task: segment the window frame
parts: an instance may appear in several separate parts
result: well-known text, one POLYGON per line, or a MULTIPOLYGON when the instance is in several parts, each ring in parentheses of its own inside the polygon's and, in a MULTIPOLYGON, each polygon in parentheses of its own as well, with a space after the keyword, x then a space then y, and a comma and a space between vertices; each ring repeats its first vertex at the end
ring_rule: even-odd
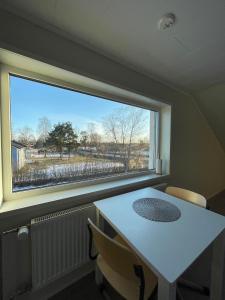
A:
MULTIPOLYGON (((161 107, 143 102, 137 103, 138 97, 148 99, 148 98, 138 94, 106 84, 102 82, 98 81, 99 88, 93 88, 88 85, 88 81, 86 86, 82 86, 78 83, 66 81, 51 76, 51 77, 27 70, 7 65, 1 65, 0 68, 1 104, 1 130, 2 136, 1 140, 2 150, 2 175, 3 201, 13 200, 42 195, 50 193, 68 190, 91 185, 130 178, 139 177, 144 175, 155 174, 156 151, 160 152, 160 132, 159 127, 161 107), (158 117, 154 117, 154 121, 150 123, 151 128, 155 127, 154 135, 150 135, 150 142, 153 146, 152 148, 151 146, 150 161, 154 163, 148 171, 139 171, 135 173, 118 174, 100 178, 90 179, 84 181, 39 187, 33 189, 13 192, 12 187, 11 137, 10 86, 10 74, 30 80, 36 81, 58 87, 68 89, 74 91, 98 96, 105 99, 122 103, 129 105, 147 109, 154 112, 158 112, 158 114, 151 114, 155 116, 158 115, 158 117), (101 90, 101 83, 104 88, 105 89, 101 90), (107 92, 107 86, 109 87, 107 92)), ((62 72, 69 72, 62 69, 62 72)), ((87 81, 92 80, 87 77, 87 81)))

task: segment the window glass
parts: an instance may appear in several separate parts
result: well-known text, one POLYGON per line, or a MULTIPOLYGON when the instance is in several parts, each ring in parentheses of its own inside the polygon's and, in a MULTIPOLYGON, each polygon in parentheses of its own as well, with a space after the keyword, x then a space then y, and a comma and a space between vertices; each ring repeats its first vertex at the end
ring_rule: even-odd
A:
POLYGON ((74 91, 11 75, 10 76, 11 126, 12 185, 14 192, 24 190, 81 181, 103 177, 147 171, 152 164, 150 156, 150 134, 154 134, 150 130, 150 110, 144 109, 95 96, 74 91))

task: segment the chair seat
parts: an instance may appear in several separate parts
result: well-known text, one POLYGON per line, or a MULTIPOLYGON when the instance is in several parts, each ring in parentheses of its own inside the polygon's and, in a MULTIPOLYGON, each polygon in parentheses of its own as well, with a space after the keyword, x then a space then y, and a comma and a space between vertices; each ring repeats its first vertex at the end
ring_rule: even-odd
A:
MULTIPOLYGON (((125 299, 132 300, 138 300, 139 298, 139 280, 136 276, 135 273, 132 281, 125 278, 113 270, 105 261, 101 255, 98 255, 97 262, 99 268, 108 281, 114 289, 118 291, 125 299)), ((151 270, 143 263, 142 266, 144 272, 145 280, 145 294, 144 299, 147 300, 151 295, 155 289, 157 285, 157 278, 151 270)), ((127 247, 129 247, 125 241, 118 235, 114 238, 117 242, 118 242, 127 247)))

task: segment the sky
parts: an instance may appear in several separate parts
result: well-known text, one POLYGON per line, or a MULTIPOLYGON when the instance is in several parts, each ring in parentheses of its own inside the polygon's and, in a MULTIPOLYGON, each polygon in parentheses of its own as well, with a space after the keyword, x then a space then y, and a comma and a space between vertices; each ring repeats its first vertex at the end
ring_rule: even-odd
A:
MULTIPOLYGON (((99 134, 104 134, 104 129, 102 123, 103 119, 114 111, 121 109, 130 107, 129 105, 123 104, 93 96, 84 94, 45 84, 10 75, 10 82, 11 114, 11 122, 14 132, 19 132, 20 129, 26 126, 30 127, 33 131, 33 135, 37 136, 37 130, 39 119, 46 116, 50 121, 52 125, 62 122, 71 121, 74 128, 77 128, 81 131, 86 129, 88 123, 94 123, 96 130, 99 134)), ((148 120, 149 120, 149 111, 144 110, 148 120)), ((150 127, 146 124, 146 128, 150 127)))

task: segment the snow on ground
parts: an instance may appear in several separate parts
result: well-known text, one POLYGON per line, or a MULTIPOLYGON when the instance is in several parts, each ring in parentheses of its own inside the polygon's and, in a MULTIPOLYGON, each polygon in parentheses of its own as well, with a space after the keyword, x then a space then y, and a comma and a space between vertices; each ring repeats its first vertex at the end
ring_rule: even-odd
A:
MULTIPOLYGON (((49 177, 57 177, 63 174, 65 175, 68 174, 75 173, 80 174, 88 172, 88 173, 96 171, 105 171, 123 167, 123 164, 119 162, 76 162, 78 163, 64 164, 53 164, 41 169, 38 169, 38 172, 46 175, 49 177)), ((37 168, 33 167, 34 174, 37 172, 37 168)))
POLYGON ((71 172, 77 172, 82 173, 80 172, 86 171, 108 169, 114 168, 123 167, 123 164, 118 162, 79 162, 81 163, 65 164, 58 164, 49 166, 45 169, 41 169, 44 171, 49 175, 51 175, 53 172, 55 176, 58 172, 59 174, 73 171, 71 172))
MULTIPOLYGON (((81 163, 65 164, 61 164, 51 165, 46 168, 41 169, 38 171, 42 174, 46 174, 49 179, 52 178, 60 178, 61 175, 65 176, 71 174, 77 174, 77 176, 81 175, 86 173, 93 174, 97 171, 101 171, 101 169, 103 173, 108 170, 115 170, 115 169, 123 167, 123 164, 118 162, 79 162, 81 163)), ((20 186, 14 185, 13 190, 14 192, 23 190, 27 190, 41 187, 45 186, 50 186, 52 185, 51 181, 50 183, 45 184, 38 186, 40 185, 34 185, 30 184, 26 186, 20 186)), ((69 181, 63 181, 63 180, 59 183, 55 183, 56 185, 66 183, 69 181)), ((36 171, 34 167, 34 173, 31 177, 35 177, 35 173, 36 171)), ((32 175, 32 170, 31 173, 32 175)))

